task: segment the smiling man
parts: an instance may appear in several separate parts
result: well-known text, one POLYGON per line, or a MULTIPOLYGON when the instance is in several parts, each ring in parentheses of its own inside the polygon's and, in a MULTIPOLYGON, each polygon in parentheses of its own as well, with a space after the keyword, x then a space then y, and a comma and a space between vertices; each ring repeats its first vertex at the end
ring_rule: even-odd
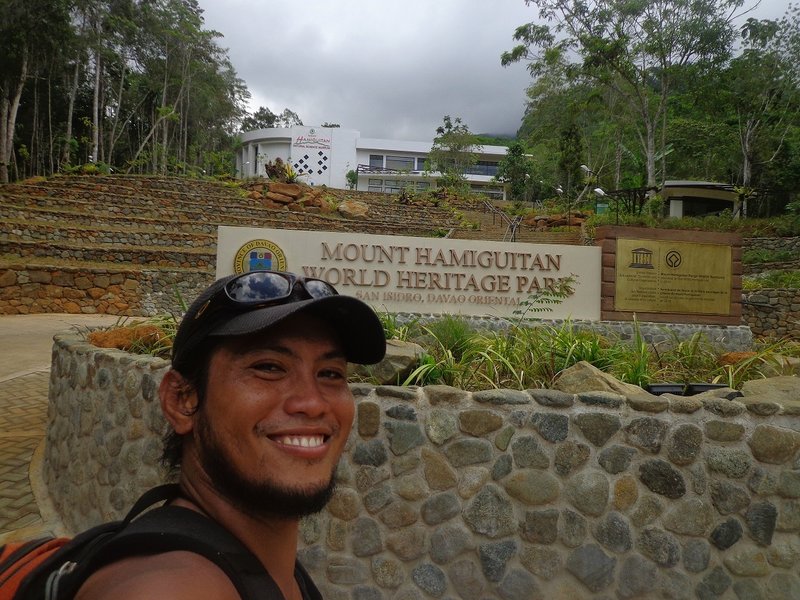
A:
MULTIPOLYGON (((180 494, 171 504, 182 516, 219 526, 242 547, 235 556, 236 563, 249 562, 248 577, 259 598, 292 600, 322 598, 310 578, 296 560, 299 518, 323 509, 333 490, 335 469, 350 432, 354 414, 354 401, 347 383, 347 362, 374 364, 384 357, 385 341, 380 321, 370 307, 355 298, 341 296, 325 281, 271 271, 256 271, 219 280, 200 295, 182 319, 173 347, 172 369, 165 374, 159 390, 162 408, 171 428, 165 440, 165 462, 179 473, 180 494)), ((194 552, 181 550, 119 557, 97 571, 81 586, 77 600, 180 599, 236 599, 244 597, 239 586, 218 563, 194 552)))

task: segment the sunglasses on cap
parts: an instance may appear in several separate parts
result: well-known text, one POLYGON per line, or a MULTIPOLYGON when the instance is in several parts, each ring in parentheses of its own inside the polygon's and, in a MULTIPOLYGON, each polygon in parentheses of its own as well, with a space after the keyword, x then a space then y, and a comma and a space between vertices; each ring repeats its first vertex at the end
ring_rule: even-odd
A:
POLYGON ((304 290, 308 298, 315 299, 338 295, 336 289, 330 284, 320 279, 300 276, 293 273, 265 270, 245 273, 230 280, 195 313, 194 318, 195 322, 208 318, 223 307, 241 306, 245 311, 279 303, 295 295, 295 286, 304 290))

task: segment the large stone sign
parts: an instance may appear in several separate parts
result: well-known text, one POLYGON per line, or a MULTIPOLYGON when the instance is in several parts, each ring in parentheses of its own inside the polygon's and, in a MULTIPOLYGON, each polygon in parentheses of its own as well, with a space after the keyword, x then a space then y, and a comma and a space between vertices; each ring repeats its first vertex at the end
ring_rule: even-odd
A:
POLYGON ((562 302, 548 306, 551 310, 545 313, 529 312, 528 316, 596 320, 600 318, 600 249, 593 247, 493 242, 400 236, 390 236, 314 231, 222 227, 218 231, 217 276, 263 268, 292 271, 325 280, 336 286, 340 293, 359 297, 380 311, 432 314, 453 314, 515 318, 526 308, 522 303, 538 292, 555 287, 565 279, 572 278, 574 293, 562 302))

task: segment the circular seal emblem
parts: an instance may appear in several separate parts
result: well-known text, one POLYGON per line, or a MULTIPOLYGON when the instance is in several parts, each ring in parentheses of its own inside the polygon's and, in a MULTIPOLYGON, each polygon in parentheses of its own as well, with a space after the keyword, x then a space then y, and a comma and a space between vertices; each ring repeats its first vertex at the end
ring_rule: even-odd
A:
POLYGON ((666 264, 672 268, 677 268, 682 262, 682 257, 680 253, 676 250, 670 250, 666 255, 665 260, 666 264))
POLYGON ((238 274, 251 271, 269 269, 267 270, 285 271, 287 266, 286 256, 282 249, 276 244, 268 240, 259 239, 248 242, 239 248, 234 259, 234 272, 238 274))

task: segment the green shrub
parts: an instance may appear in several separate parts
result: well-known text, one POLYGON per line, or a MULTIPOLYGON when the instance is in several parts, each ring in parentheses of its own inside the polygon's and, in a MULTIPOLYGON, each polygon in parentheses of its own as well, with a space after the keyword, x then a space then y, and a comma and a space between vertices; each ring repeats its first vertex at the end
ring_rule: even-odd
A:
POLYGON ((788 250, 777 250, 761 248, 753 248, 744 250, 742 260, 744 264, 758 264, 774 262, 785 262, 800 259, 800 255, 794 251, 788 250))
POLYGON ((792 289, 800 289, 800 271, 769 271, 755 275, 743 277, 743 289, 746 291, 754 291, 760 289, 771 289, 775 288, 792 289))

